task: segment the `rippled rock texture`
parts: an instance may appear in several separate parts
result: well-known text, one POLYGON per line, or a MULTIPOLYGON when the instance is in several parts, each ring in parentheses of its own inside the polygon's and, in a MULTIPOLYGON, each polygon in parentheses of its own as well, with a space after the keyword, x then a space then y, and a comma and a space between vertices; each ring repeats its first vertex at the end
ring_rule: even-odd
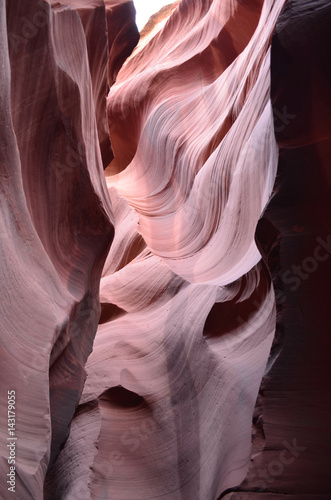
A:
MULTIPOLYGON (((187 500, 303 498, 328 499, 329 431, 328 303, 331 253, 328 161, 330 157, 330 80, 329 45, 330 6, 325 2, 270 0, 180 0, 155 17, 131 56, 138 39, 132 2, 119 0, 1 1, 1 49, 1 257, 2 395, 7 403, 7 390, 16 390, 16 498, 24 500, 187 500)), ((1 412, 2 478, 8 473, 7 413, 1 412)), ((2 480, 1 498, 13 498, 2 480)))
MULTIPOLYGON (((16 499, 43 499, 43 484, 47 468, 51 466, 68 436, 70 424, 80 398, 86 375, 85 363, 91 351, 100 312, 99 285, 102 269, 114 235, 111 204, 105 185, 101 152, 105 137, 109 138, 106 107, 108 44, 107 40, 106 7, 102 2, 92 4, 82 12, 57 3, 52 6, 41 0, 22 1, 11 0, 6 3, 1 1, 1 229, 1 384, 2 404, 7 404, 7 391, 16 390, 16 499), (103 11, 97 31, 93 24, 103 11)), ((5 479, 9 471, 7 441, 7 413, 1 412, 3 436, 1 471, 1 498, 10 498, 5 479)), ((115 43, 109 47, 117 53, 117 60, 123 58, 122 48, 115 43)), ((116 64, 109 63, 109 73, 116 71, 116 64)), ((120 26, 117 31, 119 37, 124 27, 120 26)), ((137 33, 131 18, 131 29, 137 33)))

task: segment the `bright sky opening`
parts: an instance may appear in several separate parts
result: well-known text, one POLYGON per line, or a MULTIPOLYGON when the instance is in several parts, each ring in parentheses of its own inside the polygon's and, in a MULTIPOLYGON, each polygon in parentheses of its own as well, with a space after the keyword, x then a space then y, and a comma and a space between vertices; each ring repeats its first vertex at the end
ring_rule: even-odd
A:
POLYGON ((157 13, 163 6, 173 3, 171 2, 175 0, 134 0, 134 4, 136 9, 136 23, 140 32, 144 27, 151 15, 157 13))

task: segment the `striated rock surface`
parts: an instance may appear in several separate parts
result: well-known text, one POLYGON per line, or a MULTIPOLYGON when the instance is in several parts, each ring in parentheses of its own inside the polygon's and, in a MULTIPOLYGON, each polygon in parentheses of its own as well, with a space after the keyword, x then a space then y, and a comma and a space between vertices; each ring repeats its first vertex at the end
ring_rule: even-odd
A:
POLYGON ((179 498, 215 499, 225 490, 241 483, 246 476, 250 458, 252 417, 260 383, 266 367, 275 327, 275 299, 268 272, 254 242, 255 229, 273 187, 278 159, 270 97, 270 38, 284 2, 220 3, 181 2, 166 24, 147 45, 143 42, 121 69, 108 97, 108 111, 114 159, 106 170, 106 178, 114 213, 115 237, 103 271, 100 293, 102 313, 93 349, 86 366, 87 378, 79 408, 74 418, 69 439, 48 477, 48 498, 175 499, 179 498), (82 429, 89 425, 94 429, 81 447, 82 429))
MULTIPOLYGON (((168 500, 267 499, 328 499, 329 421, 330 416, 327 323, 330 240, 329 177, 328 170, 330 126, 327 104, 330 100, 329 35, 330 8, 327 2, 271 0, 180 0, 153 17, 138 46, 133 3, 122 0, 0 1, 2 41, 0 45, 1 68, 1 258, 2 394, 7 404, 7 391, 16 390, 16 427, 15 498, 26 500, 168 500)), ((4 479, 9 470, 7 443, 7 413, 1 412, 1 474, 4 479)), ((0 498, 14 498, 3 480, 0 498)))
MULTIPOLYGON (((113 237, 112 211, 104 180, 98 132, 108 130, 105 114, 107 39, 97 41, 88 25, 88 11, 92 22, 98 11, 94 5, 84 12, 86 24, 85 31, 77 11, 57 3, 51 6, 42 0, 26 2, 13 0, 1 3, 1 223, 1 391, 4 406, 7 401, 7 391, 16 390, 16 494, 17 499, 42 499, 45 475, 67 438, 70 424, 84 384, 86 359, 91 351, 100 312, 99 285, 102 268, 113 237), (93 56, 94 47, 88 42, 91 38, 105 47, 98 61, 93 56), (87 48, 95 66, 93 71, 87 48), (104 103, 100 98, 102 86, 104 103)), ((11 498, 5 479, 9 470, 7 441, 7 413, 1 412, 2 441, 1 456, 1 498, 11 498)))
POLYGON ((148 21, 140 32, 140 45, 142 45, 142 40, 144 37, 144 45, 159 31, 163 28, 172 13, 179 4, 180 0, 168 4, 163 7, 156 13, 150 17, 148 21))

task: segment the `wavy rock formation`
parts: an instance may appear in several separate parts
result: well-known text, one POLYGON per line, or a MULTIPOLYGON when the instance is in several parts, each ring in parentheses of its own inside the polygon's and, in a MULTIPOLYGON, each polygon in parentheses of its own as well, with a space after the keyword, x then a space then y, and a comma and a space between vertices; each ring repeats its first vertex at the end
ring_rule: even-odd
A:
MULTIPOLYGON (((329 236, 328 173, 330 122, 325 104, 330 101, 330 68, 326 43, 330 9, 326 2, 271 0, 183 0, 162 11, 130 56, 138 40, 133 3, 125 0, 0 1, 3 39, 1 45, 1 169, 2 245, 1 305, 3 377, 1 381, 2 393, 16 389, 17 409, 16 498, 27 500, 189 500, 298 498, 327 499, 329 454, 326 437, 331 405, 316 406, 316 397, 327 394, 330 374, 325 337, 327 318, 329 236), (315 408, 327 416, 320 424, 315 408), (317 171, 312 186, 312 164, 317 171)), ((8 473, 7 414, 2 413, 2 478, 8 473)), ((1 484, 1 498, 12 498, 7 485, 1 484)))
POLYGON ((105 172, 114 214, 115 237, 103 271, 100 295, 102 306, 101 322, 86 368, 88 374, 79 409, 74 417, 70 437, 48 479, 49 496, 55 498, 95 498, 134 499, 160 498, 215 498, 226 489, 239 484, 246 476, 250 457, 252 416, 259 387, 266 365, 275 329, 275 301, 267 269, 262 264, 254 239, 257 222, 271 194, 277 166, 277 152, 270 99, 270 38, 284 2, 253 2, 249 5, 217 2, 192 4, 184 1, 180 3, 162 30, 147 44, 140 45, 121 70, 108 96, 108 112, 114 158, 105 172), (84 448, 80 444, 82 428, 94 427, 84 448), (71 472, 64 477, 63 471, 69 464, 71 472))
MULTIPOLYGON (((85 33, 78 12, 57 3, 51 6, 42 0, 25 2, 13 0, 7 3, 1 1, 1 136, 1 316, 2 335, 1 352, 2 369, 1 392, 7 401, 7 391, 16 390, 16 434, 17 438, 16 473, 16 498, 43 499, 43 483, 47 469, 53 462, 68 436, 69 426, 79 400, 86 376, 84 366, 91 351, 99 316, 99 285, 102 268, 113 237, 112 211, 104 180, 98 132, 106 129, 106 107, 105 52, 98 54, 98 42, 88 26, 88 11, 92 21, 96 12, 93 6, 84 12, 86 22, 85 33), (87 47, 97 69, 92 79, 87 47), (93 58, 94 45, 89 42, 91 36, 96 43, 95 50, 100 60, 93 58), (104 97, 103 106, 100 97, 102 84, 104 97)), ((7 441, 8 433, 3 431, 1 477, 6 478, 9 471, 7 441)), ((3 478, 1 484, 1 499, 11 495, 3 478)), ((7 428, 7 415, 1 413, 2 430, 7 428)))

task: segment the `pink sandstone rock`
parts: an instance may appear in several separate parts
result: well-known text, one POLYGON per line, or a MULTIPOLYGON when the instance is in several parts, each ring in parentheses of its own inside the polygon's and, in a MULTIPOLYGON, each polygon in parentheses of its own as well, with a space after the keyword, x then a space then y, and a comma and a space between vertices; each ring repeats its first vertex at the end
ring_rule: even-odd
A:
MULTIPOLYGON (((96 73, 91 77, 85 34, 77 12, 57 4, 51 9, 48 3, 41 1, 23 1, 1 2, 1 82, 1 172, 2 208, 1 251, 2 277, 1 282, 2 372, 1 385, 3 398, 7 399, 7 390, 16 390, 16 434, 17 438, 16 463, 16 498, 43 499, 43 484, 47 469, 52 464, 68 435, 70 424, 84 384, 86 359, 91 351, 99 315, 99 282, 103 264, 113 237, 113 226, 111 222, 111 205, 104 182, 96 118, 102 116, 101 104, 94 99, 99 90, 92 87, 97 78, 96 73)), ((1 498, 11 497, 4 478, 9 471, 6 424, 2 413, 2 429, 1 498)))
POLYGON ((325 500, 329 498, 328 467, 330 462, 329 417, 328 309, 330 208, 328 171, 330 124, 328 113, 330 78, 327 43, 330 8, 326 1, 247 0, 180 0, 154 17, 139 43, 132 1, 121 0, 0 1, 1 115, 1 327, 2 396, 6 411, 1 413, 1 499, 38 500, 272 500, 284 497, 295 500, 325 500), (15 498, 4 479, 8 473, 7 391, 16 390, 15 498), (293 266, 299 264, 311 270, 299 279, 293 266))
POLYGON ((243 480, 248 470, 251 444, 251 422, 260 382, 266 366, 275 328, 275 304, 267 270, 259 262, 261 258, 254 241, 255 227, 270 195, 277 167, 277 150, 272 125, 272 111, 269 96, 270 40, 282 3, 254 4, 249 17, 247 8, 239 3, 232 18, 230 10, 218 3, 192 8, 189 3, 181 2, 162 30, 144 48, 138 47, 119 73, 108 97, 108 110, 112 145, 115 157, 105 172, 114 214, 115 237, 103 271, 100 293, 104 314, 86 368, 88 376, 69 440, 48 478, 48 489, 50 498, 106 498, 123 499, 170 498, 217 498, 220 493, 243 480), (89 455, 80 443, 81 428, 92 420, 99 437, 88 438, 89 455), (236 33, 243 18, 248 20, 244 35, 236 33), (70 474, 62 478, 62 470, 69 462, 70 474))

